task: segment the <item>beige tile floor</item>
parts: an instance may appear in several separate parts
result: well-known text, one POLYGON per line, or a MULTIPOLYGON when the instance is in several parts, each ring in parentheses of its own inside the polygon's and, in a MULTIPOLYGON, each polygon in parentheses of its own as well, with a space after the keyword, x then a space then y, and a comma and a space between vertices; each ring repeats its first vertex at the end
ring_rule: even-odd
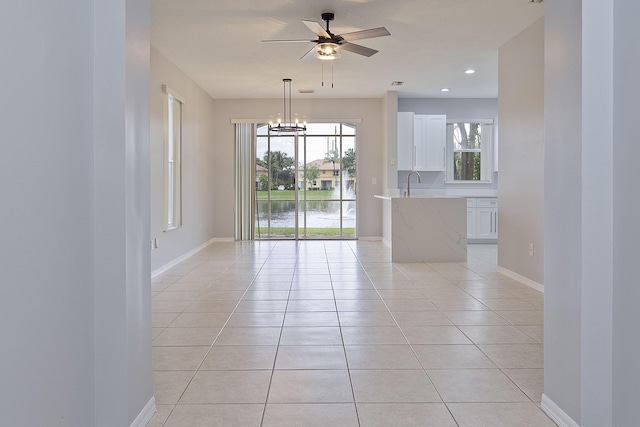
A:
POLYGON ((157 411, 149 426, 279 426, 441 426, 542 427, 555 425, 539 408, 543 387, 542 294, 496 272, 496 247, 491 245, 470 245, 467 263, 390 263, 390 251, 380 242, 344 241, 265 241, 248 243, 216 243, 153 279, 153 365, 157 411))

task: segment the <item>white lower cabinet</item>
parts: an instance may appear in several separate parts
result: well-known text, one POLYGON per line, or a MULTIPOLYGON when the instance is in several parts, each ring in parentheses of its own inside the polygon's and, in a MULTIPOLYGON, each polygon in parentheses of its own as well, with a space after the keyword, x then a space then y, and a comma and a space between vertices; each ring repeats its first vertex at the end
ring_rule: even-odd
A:
POLYGON ((486 240, 496 240, 498 236, 498 202, 496 198, 467 198, 467 238, 473 240, 473 239, 486 240))
POLYGON ((467 198, 467 239, 471 239, 475 238, 476 234, 476 198, 467 198))

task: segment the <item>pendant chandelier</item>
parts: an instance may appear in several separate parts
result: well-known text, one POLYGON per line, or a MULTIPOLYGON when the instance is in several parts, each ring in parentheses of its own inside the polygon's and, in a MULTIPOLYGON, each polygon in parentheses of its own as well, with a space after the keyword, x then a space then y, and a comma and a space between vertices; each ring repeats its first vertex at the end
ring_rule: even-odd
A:
POLYGON ((295 118, 292 118, 291 99, 291 85, 292 79, 286 77, 283 81, 284 90, 283 99, 283 115, 278 114, 277 123, 275 124, 270 120, 268 127, 269 132, 278 133, 293 133, 306 132, 306 122, 300 123, 296 113, 295 118))

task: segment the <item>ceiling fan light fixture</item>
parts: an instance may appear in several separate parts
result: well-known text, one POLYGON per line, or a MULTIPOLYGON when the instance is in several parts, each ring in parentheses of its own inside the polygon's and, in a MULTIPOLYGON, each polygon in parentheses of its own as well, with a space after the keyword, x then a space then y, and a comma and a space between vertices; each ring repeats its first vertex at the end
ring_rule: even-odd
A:
POLYGON ((317 59, 324 60, 333 60, 337 59, 341 57, 340 47, 337 43, 329 42, 324 42, 316 45, 315 50, 315 55, 317 59))

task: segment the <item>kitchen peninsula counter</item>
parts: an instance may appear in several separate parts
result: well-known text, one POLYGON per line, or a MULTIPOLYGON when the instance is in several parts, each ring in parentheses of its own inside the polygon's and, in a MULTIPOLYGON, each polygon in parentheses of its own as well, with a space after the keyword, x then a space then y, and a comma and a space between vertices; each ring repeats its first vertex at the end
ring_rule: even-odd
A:
POLYGON ((466 198, 455 196, 436 196, 394 197, 376 195, 375 197, 382 200, 383 206, 383 240, 391 249, 393 262, 452 262, 467 261, 467 217, 466 198))

